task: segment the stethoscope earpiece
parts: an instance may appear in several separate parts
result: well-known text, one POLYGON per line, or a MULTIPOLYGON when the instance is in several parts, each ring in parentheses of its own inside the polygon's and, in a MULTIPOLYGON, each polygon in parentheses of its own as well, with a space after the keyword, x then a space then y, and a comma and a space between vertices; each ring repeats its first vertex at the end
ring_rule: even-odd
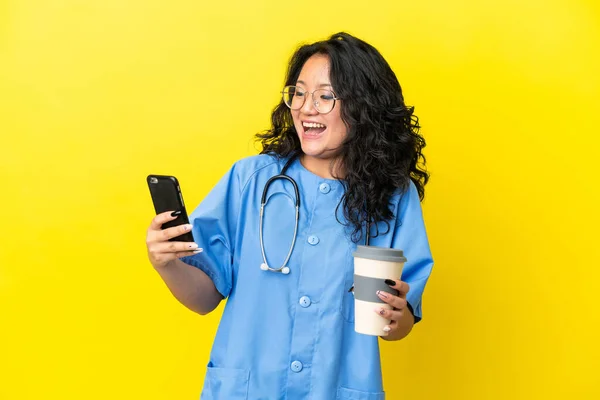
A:
POLYGON ((264 263, 261 263, 260 268, 261 270, 265 271, 270 270, 274 272, 280 272, 285 275, 289 274, 290 272, 290 268, 286 266, 280 269, 270 269, 268 265, 264 263))

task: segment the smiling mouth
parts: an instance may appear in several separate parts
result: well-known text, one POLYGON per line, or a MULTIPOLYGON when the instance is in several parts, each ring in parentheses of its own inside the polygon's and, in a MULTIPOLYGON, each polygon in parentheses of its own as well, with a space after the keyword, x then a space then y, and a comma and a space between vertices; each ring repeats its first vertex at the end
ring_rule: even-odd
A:
POLYGON ((302 126, 304 129, 304 134, 308 136, 316 136, 322 133, 326 128, 326 126, 322 124, 318 123, 310 122, 302 122, 302 126))

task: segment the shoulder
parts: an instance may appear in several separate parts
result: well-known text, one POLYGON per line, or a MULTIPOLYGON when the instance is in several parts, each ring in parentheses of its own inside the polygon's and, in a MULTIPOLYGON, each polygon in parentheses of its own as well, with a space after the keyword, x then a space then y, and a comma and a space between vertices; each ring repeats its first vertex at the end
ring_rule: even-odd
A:
POLYGON ((234 163, 231 172, 237 179, 241 187, 258 175, 267 174, 268 176, 278 173, 285 160, 281 159, 274 155, 264 154, 260 154, 243 158, 234 163))
POLYGON ((277 164, 281 161, 275 155, 265 154, 259 154, 245 157, 235 162, 234 167, 241 171, 254 171, 259 170, 263 168, 268 167, 274 164, 277 164))
POLYGON ((392 199, 396 202, 402 202, 411 201, 415 199, 420 202, 417 188, 413 181, 410 178, 405 188, 397 188, 392 195, 392 199))
POLYGON ((413 181, 409 179, 409 182, 405 189, 397 188, 393 195, 392 194, 391 203, 395 205, 396 213, 397 217, 411 211, 420 210, 421 206, 421 202, 417 188, 413 181))

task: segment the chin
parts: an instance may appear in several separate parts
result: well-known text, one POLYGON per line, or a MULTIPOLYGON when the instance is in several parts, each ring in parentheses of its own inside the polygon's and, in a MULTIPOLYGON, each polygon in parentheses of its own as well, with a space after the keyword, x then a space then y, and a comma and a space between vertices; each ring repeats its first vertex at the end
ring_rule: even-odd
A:
POLYGON ((330 160, 335 158, 337 154, 335 152, 327 151, 324 149, 307 149, 303 147, 302 150, 303 156, 315 159, 324 160, 330 160))
POLYGON ((311 146, 309 146, 303 145, 301 148, 303 155, 307 157, 318 158, 323 158, 324 153, 324 149, 318 149, 311 146))

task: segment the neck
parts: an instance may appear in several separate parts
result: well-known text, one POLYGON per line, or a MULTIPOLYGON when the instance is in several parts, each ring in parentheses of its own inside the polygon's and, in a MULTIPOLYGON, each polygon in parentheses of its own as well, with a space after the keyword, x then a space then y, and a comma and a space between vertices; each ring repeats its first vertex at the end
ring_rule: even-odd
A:
POLYGON ((335 159, 323 159, 302 155, 300 159, 301 164, 309 171, 318 176, 327 179, 343 179, 343 175, 340 167, 339 160, 335 159))

